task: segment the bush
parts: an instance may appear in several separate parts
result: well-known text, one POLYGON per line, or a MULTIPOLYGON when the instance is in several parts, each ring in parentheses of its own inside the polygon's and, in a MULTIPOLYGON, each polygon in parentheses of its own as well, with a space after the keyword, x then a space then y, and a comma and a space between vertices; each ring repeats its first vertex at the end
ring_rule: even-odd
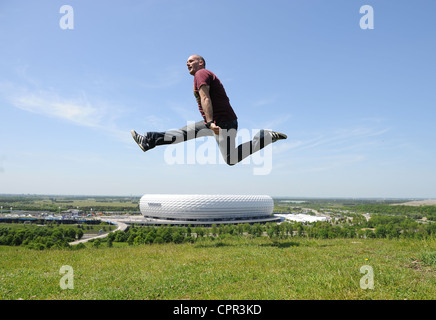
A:
POLYGON ((80 243, 76 245, 71 248, 78 250, 86 248, 86 246, 82 243, 80 243))

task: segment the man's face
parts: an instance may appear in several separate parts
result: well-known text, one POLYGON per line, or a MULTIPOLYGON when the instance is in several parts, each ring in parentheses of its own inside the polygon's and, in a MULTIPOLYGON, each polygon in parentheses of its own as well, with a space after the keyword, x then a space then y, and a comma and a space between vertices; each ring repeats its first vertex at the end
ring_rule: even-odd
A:
POLYGON ((203 61, 197 57, 195 56, 190 56, 187 61, 187 64, 188 70, 191 75, 195 75, 195 74, 198 70, 203 68, 203 61))

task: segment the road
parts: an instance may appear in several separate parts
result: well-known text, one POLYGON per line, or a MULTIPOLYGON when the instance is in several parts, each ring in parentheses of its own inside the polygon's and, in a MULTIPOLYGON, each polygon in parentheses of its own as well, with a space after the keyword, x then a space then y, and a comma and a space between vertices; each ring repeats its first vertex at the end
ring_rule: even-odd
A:
MULTIPOLYGON (((112 219, 107 219, 103 217, 101 217, 100 220, 111 223, 117 225, 117 228, 111 232, 114 232, 119 230, 121 231, 125 231, 128 227, 128 225, 118 220, 112 219)), ((110 232, 107 233, 103 234, 102 234, 87 238, 78 240, 73 242, 68 243, 71 245, 76 245, 80 243, 84 243, 90 240, 94 239, 105 238, 110 232)))

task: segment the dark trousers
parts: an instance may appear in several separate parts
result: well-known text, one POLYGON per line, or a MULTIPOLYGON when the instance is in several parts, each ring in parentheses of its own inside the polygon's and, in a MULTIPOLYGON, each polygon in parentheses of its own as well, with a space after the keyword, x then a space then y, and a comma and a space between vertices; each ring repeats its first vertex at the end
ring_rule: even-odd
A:
POLYGON ((241 161, 250 155, 260 150, 271 143, 272 143, 272 136, 270 135, 268 130, 261 130, 255 135, 251 141, 243 143, 236 147, 235 142, 237 134, 238 124, 237 120, 232 120, 230 121, 222 121, 215 124, 221 128, 219 136, 217 135, 210 129, 208 129, 203 121, 190 124, 180 129, 169 130, 164 132, 147 132, 146 135, 150 148, 154 148, 155 146, 179 143, 201 137, 214 136, 217 142, 221 153, 225 161, 229 165, 234 165, 241 161))

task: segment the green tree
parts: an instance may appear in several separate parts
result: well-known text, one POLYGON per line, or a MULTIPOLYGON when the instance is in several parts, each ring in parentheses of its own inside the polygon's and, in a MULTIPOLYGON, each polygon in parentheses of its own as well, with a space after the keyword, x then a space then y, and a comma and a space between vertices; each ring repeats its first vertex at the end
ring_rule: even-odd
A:
POLYGON ((160 236, 158 236, 160 235, 156 236, 153 242, 154 243, 158 244, 163 243, 164 243, 164 239, 160 236))
POLYGON ((91 245, 95 248, 99 248, 101 244, 101 240, 100 239, 96 239, 93 241, 93 245, 91 245))
POLYGON ((382 225, 380 224, 376 226, 375 231, 375 236, 378 238, 385 238, 386 236, 386 229, 385 225, 382 225))
POLYGON ((141 235, 137 235, 134 239, 133 244, 135 245, 139 245, 144 243, 144 240, 141 235))
POLYGON ((127 242, 129 245, 133 245, 134 241, 134 240, 136 236, 133 232, 132 234, 130 234, 127 240, 127 242))
POLYGON ((211 231, 213 236, 215 236, 215 238, 218 234, 218 229, 216 224, 213 224, 212 227, 211 231))
POLYGON ((110 238, 108 238, 106 243, 107 245, 107 247, 112 248, 113 246, 113 240, 110 238))
POLYGON ((273 238, 275 234, 275 230, 272 228, 274 227, 268 226, 266 230, 266 232, 269 238, 273 238))
POLYGON ((172 241, 175 243, 182 243, 184 239, 183 235, 179 232, 174 232, 172 235, 172 241))
POLYGON ((197 235, 197 238, 201 238, 204 236, 204 232, 205 233, 203 228, 199 226, 196 226, 194 230, 197 235))
POLYGON ((155 233, 151 232, 149 232, 146 236, 145 240, 143 241, 147 244, 150 244, 154 242, 155 237, 155 233))
POLYGON ((78 229, 77 231, 76 229, 76 236, 78 240, 82 239, 82 238, 84 234, 83 230, 82 229, 78 229))

